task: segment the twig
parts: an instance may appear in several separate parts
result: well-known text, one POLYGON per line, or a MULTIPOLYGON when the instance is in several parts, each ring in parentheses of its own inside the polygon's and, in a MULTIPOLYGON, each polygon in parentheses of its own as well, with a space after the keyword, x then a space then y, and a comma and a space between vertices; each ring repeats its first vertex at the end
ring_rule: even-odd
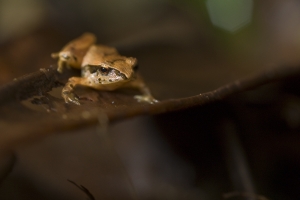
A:
MULTIPOLYGON (((105 112, 110 122, 114 122, 123 119, 140 115, 152 115, 176 111, 196 106, 203 106, 209 103, 221 100, 238 93, 248 90, 256 88, 263 85, 289 77, 291 77, 300 72, 300 66, 281 66, 283 67, 272 68, 245 78, 237 80, 210 92, 204 93, 194 96, 185 98, 165 100, 154 104, 144 104, 136 103, 126 106, 108 109, 95 107, 91 108, 87 107, 77 107, 69 112, 64 114, 64 119, 61 113, 53 114, 48 114, 41 117, 29 116, 27 120, 22 122, 15 121, 1 124, 1 130, 5 130, 5 134, 0 134, 0 148, 6 149, 12 148, 17 144, 25 141, 31 138, 39 138, 52 133, 75 130, 81 128, 98 124, 98 117, 101 112, 105 112), (81 112, 88 113, 88 117, 81 117, 81 112), (34 123, 28 126, 28 123, 34 123)), ((5 102, 9 102, 7 95, 16 100, 25 98, 29 96, 25 91, 29 90, 31 95, 49 91, 53 87, 57 84, 58 75, 54 68, 48 71, 38 72, 22 77, 14 82, 0 88, 0 103, 5 107, 5 102)))
POLYGON ((86 194, 88 196, 89 200, 95 200, 94 196, 90 193, 88 189, 81 185, 76 184, 74 181, 67 179, 69 182, 73 184, 86 194))

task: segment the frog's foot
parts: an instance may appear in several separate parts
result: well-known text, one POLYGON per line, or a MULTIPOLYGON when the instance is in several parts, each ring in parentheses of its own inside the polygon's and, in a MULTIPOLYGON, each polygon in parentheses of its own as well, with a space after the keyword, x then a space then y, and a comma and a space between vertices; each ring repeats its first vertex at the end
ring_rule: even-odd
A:
POLYGON ((155 98, 150 95, 135 95, 134 98, 139 102, 146 102, 152 104, 159 102, 159 101, 155 99, 155 98))
POLYGON ((73 103, 77 105, 80 105, 79 99, 77 95, 75 93, 67 91, 64 91, 62 94, 62 96, 64 99, 66 103, 73 103))

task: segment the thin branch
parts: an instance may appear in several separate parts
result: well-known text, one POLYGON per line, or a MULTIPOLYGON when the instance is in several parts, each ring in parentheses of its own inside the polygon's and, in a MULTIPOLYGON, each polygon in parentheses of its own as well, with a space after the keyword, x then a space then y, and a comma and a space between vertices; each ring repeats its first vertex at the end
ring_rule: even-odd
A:
MULTIPOLYGON (((152 115, 170 112, 190 108, 196 106, 203 106, 209 103, 221 100, 238 93, 259 87, 268 83, 284 79, 284 78, 291 77, 300 72, 300 66, 281 66, 283 67, 272 68, 245 78, 237 80, 210 92, 204 93, 191 97, 176 99, 164 100, 154 104, 134 103, 117 107, 102 107, 99 105, 91 107, 77 106, 71 106, 71 110, 64 113, 51 113, 40 116, 28 116, 26 121, 20 121, 6 122, 1 124, 1 130, 5 130, 5 134, 0 134, 0 148, 11 148, 15 145, 24 140, 41 137, 53 133, 74 130, 97 124, 99 115, 104 114, 110 122, 140 115, 152 115)), ((52 87, 57 86, 58 74, 55 69, 48 69, 25 76, 1 88, 0 89, 0 102, 1 106, 6 106, 6 103, 12 101, 12 98, 17 101, 20 99, 24 99, 30 96, 50 91, 52 87), (29 94, 24 91, 31 91, 29 94)))
POLYGON ((95 200, 94 196, 90 193, 88 189, 81 185, 79 185, 73 181, 68 179, 68 181, 74 185, 82 191, 88 196, 89 200, 95 200))

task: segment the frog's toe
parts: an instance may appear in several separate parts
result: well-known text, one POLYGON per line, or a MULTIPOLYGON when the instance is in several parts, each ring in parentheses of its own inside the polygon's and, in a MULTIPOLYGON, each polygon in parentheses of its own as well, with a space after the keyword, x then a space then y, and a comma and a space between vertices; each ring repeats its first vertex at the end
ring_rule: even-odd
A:
POLYGON ((134 98, 139 102, 146 102, 152 104, 159 102, 159 101, 152 97, 153 96, 143 95, 135 95, 134 98))
POLYGON ((63 94, 63 97, 66 103, 72 103, 78 105, 80 105, 79 99, 77 95, 71 92, 66 94, 63 94))

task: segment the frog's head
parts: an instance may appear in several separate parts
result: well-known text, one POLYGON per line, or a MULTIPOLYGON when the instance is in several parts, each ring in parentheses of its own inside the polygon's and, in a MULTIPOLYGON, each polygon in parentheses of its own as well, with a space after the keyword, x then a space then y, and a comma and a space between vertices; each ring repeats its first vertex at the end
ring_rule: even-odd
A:
POLYGON ((107 58, 105 62, 104 62, 99 65, 88 65, 83 67, 82 74, 83 77, 87 77, 93 80, 93 83, 102 84, 102 85, 109 84, 114 84, 122 82, 126 82, 132 79, 134 74, 134 70, 137 64, 137 59, 135 58, 130 57, 118 56, 119 57, 114 56, 113 59, 111 59, 107 58))

